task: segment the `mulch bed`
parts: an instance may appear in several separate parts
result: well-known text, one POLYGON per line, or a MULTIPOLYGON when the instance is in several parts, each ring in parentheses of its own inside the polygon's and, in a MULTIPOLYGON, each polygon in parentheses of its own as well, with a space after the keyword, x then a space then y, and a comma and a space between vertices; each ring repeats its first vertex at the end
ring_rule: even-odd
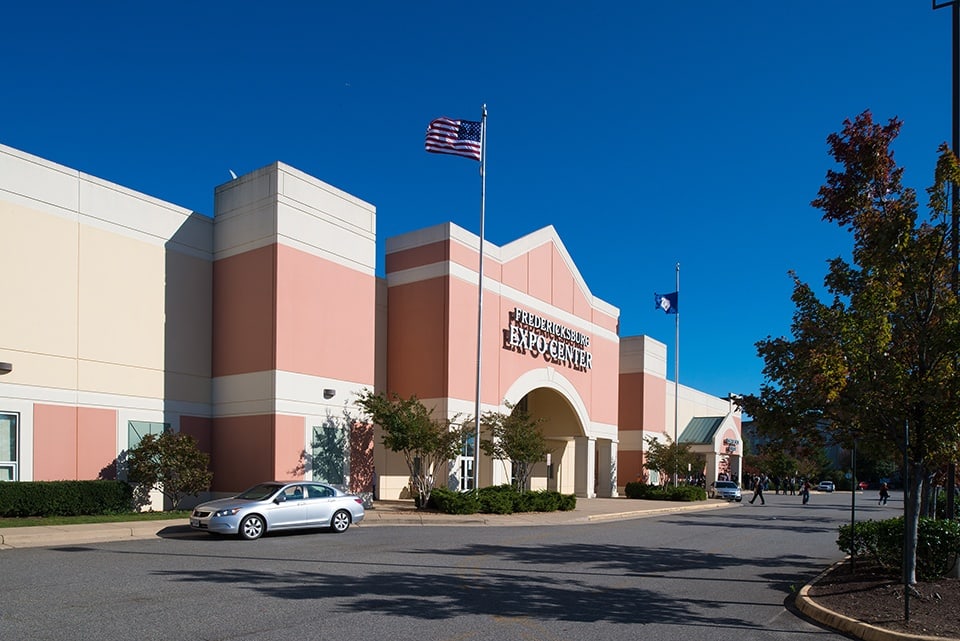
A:
POLYGON ((909 622, 905 622, 904 589, 901 578, 864 559, 858 559, 852 573, 849 560, 834 567, 810 588, 808 594, 815 603, 840 614, 889 630, 906 633, 960 639, 960 580, 948 579, 919 583, 915 586, 917 593, 911 593, 909 600, 909 622))

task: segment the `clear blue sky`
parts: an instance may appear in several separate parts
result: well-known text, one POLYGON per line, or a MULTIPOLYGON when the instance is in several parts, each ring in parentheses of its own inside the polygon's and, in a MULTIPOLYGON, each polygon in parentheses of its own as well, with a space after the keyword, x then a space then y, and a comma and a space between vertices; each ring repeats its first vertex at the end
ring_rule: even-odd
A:
POLYGON ((669 376, 673 378, 674 318, 653 309, 653 293, 674 291, 676 263, 680 263, 680 382, 715 395, 756 392, 763 378, 755 341, 788 333, 793 307, 788 269, 815 285, 821 284, 828 259, 849 251, 850 239, 809 206, 832 163, 824 139, 866 108, 881 122, 897 115, 905 123, 895 151, 909 185, 921 192, 930 184, 937 145, 950 139, 950 9, 933 11, 928 0, 520 2, 248 2, 7 2, 0 41, 0 142, 203 213, 212 214, 214 186, 279 159, 377 206, 381 275, 383 239, 450 220, 476 233, 480 230, 477 163, 463 158, 428 154, 423 149, 425 127, 437 115, 479 120, 483 103, 489 105, 486 238, 500 246, 550 223, 555 226, 593 294, 621 309, 621 336, 646 334, 668 345, 669 376))

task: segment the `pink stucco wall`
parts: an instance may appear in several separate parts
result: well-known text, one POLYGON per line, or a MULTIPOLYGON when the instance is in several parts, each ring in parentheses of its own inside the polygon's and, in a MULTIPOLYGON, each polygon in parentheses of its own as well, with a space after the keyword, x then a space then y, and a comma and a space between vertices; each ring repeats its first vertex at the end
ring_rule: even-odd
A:
POLYGON ((301 455, 306 451, 305 432, 305 418, 301 416, 276 415, 275 422, 274 480, 300 480, 305 478, 301 455))
POLYGON ((72 407, 37 404, 34 407, 34 449, 33 453, 34 467, 34 480, 42 481, 63 480, 72 480, 76 478, 77 432, 77 407, 72 407))
POLYGON ((445 358, 447 342, 446 279, 437 278, 392 288, 388 292, 387 377, 389 390, 405 397, 416 394, 421 398, 445 397, 447 372, 445 358))
POLYGON ((210 454, 212 451, 212 419, 205 417, 182 416, 180 419, 180 431, 193 437, 197 441, 198 447, 201 451, 210 454))
POLYGON ((117 453, 117 411, 109 409, 80 407, 78 411, 77 438, 77 479, 96 479, 102 476, 112 477, 117 453))
POLYGON ((34 423, 33 442, 34 480, 42 481, 63 480, 90 480, 100 478, 103 471, 105 477, 110 477, 117 451, 116 435, 117 427, 117 414, 115 410, 40 404, 35 404, 34 409, 34 423))
POLYGON ((622 485, 633 482, 645 482, 648 477, 648 473, 643 466, 643 452, 639 450, 622 450, 618 450, 617 463, 618 483, 622 485))
MULTIPOLYGON (((476 372, 477 284, 444 274, 426 280, 392 286, 389 291, 388 388, 404 396, 470 398, 475 394, 476 372)), ((527 304, 488 290, 484 292, 482 401, 489 404, 500 404, 512 383, 529 371, 552 366, 574 385, 593 421, 617 424, 618 408, 619 342, 585 330, 590 339, 588 350, 594 359, 592 369, 581 370, 504 347, 504 331, 509 329, 511 312, 517 307, 530 308, 527 304)), ((485 277, 490 280, 502 279, 504 285, 615 333, 619 319, 590 305, 561 251, 553 242, 546 242, 504 263, 485 268, 485 277)), ((420 267, 447 260, 475 269, 478 253, 459 243, 448 241, 406 249, 387 256, 387 273, 420 267)), ((536 310, 537 314, 567 327, 572 323, 558 316, 536 310)))
POLYGON ((213 299, 213 376, 221 376, 271 370, 275 368, 276 323, 275 290, 277 245, 271 245, 216 261, 213 268, 214 280, 213 299))
POLYGON ((374 373, 375 323, 375 277, 287 246, 278 246, 277 319, 277 368, 281 370, 358 382, 372 381, 374 373))
POLYGON ((212 490, 216 492, 237 492, 261 481, 304 479, 301 455, 306 450, 305 433, 305 418, 301 416, 277 415, 245 416, 214 418, 213 423, 213 451, 212 462, 214 477, 212 490))
POLYGON ((258 482, 268 480, 274 480, 274 417, 270 415, 214 418, 213 423, 212 439, 213 443, 212 470, 214 475, 212 490, 216 492, 238 492, 258 482))
MULTIPOLYGON (((643 401, 643 424, 648 431, 661 431, 665 428, 667 420, 667 409, 665 401, 667 383, 666 379, 648 374, 644 374, 642 391, 643 401)), ((635 390, 628 389, 621 389, 621 394, 629 394, 635 390)))
POLYGON ((644 375, 641 371, 634 373, 619 374, 618 388, 619 392, 618 397, 619 430, 622 432, 627 431, 642 431, 644 426, 644 375))

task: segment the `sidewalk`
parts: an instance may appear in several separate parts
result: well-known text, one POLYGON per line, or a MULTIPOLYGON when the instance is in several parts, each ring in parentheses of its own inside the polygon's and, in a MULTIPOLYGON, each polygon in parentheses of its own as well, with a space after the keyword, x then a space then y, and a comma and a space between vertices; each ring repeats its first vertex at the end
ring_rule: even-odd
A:
MULTIPOLYGON (((575 510, 567 512, 531 513, 504 515, 479 514, 471 515, 453 515, 417 510, 411 501, 378 501, 373 508, 367 510, 364 521, 353 527, 362 528, 390 525, 399 526, 462 526, 466 527, 580 525, 611 520, 635 519, 671 513, 694 512, 735 507, 740 504, 719 500, 694 503, 635 500, 620 498, 579 499, 575 510)), ((77 545, 137 539, 174 538, 197 535, 185 519, 159 521, 11 528, 0 528, 0 551, 35 547, 77 545)), ((830 628, 870 641, 894 641, 923 639, 884 630, 841 616, 814 603, 806 593, 816 579, 801 590, 796 600, 798 609, 806 616, 830 628)))

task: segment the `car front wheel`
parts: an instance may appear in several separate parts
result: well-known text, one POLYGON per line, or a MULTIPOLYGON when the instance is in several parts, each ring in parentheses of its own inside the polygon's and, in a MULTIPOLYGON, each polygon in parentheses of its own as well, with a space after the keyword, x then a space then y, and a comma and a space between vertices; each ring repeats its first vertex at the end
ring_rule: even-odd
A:
POLYGON ((350 525, 351 521, 351 518, 348 512, 344 510, 338 510, 333 516, 331 520, 331 529, 336 533, 342 533, 346 531, 350 525))
POLYGON ((248 540, 254 540, 260 538, 266 530, 264 519, 257 515, 250 515, 243 519, 240 525, 239 533, 242 538, 248 540))

